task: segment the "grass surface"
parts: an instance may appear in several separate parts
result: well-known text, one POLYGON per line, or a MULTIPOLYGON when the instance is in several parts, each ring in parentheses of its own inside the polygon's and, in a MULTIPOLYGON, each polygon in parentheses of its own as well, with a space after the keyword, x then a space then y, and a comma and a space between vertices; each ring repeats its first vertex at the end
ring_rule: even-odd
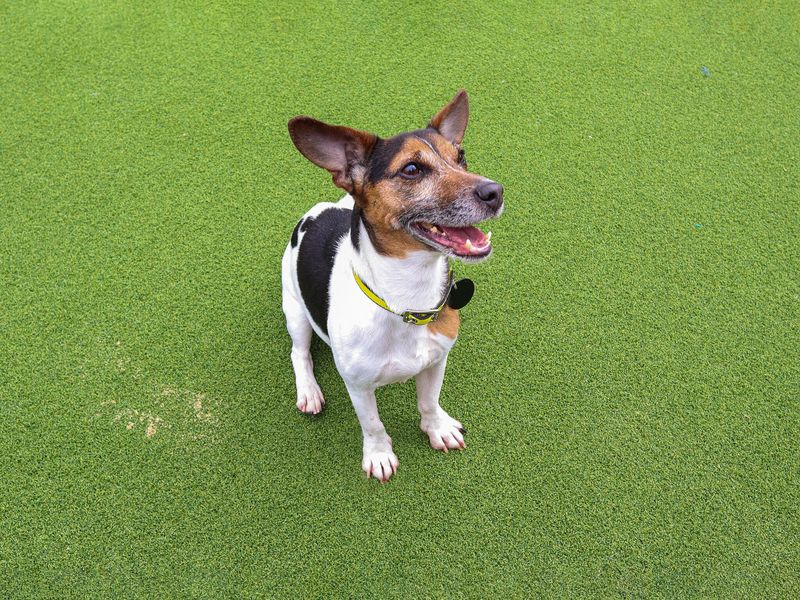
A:
POLYGON ((0 5, 0 585, 3 597, 500 597, 551 596, 694 597, 787 597, 800 595, 800 334, 800 168, 800 7, 796 2, 607 4, 502 2, 244 3, 215 8, 185 3, 5 2, 0 5), (442 404, 470 429, 467 452, 444 455, 431 451, 418 427, 413 384, 383 388, 378 403, 401 463, 397 478, 384 487, 361 476, 359 426, 326 347, 315 344, 318 377, 330 403, 322 416, 312 420, 297 414, 280 299, 279 259, 296 219, 315 202, 339 197, 328 176, 298 155, 285 131, 288 118, 303 113, 387 135, 422 125, 463 86, 472 94, 472 117, 465 144, 471 168, 506 185, 507 212, 494 226, 496 255, 485 265, 458 268, 478 284, 446 376, 442 404))

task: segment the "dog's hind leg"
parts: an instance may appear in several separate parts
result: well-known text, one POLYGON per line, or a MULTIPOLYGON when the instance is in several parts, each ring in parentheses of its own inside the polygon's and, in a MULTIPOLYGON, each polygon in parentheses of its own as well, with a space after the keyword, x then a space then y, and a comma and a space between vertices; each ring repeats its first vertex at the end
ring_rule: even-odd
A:
POLYGON ((284 267, 284 273, 282 307, 286 318, 287 329, 292 340, 291 359, 295 376, 297 395, 296 405, 299 410, 307 414, 318 414, 324 406, 324 398, 313 372, 313 363, 310 352, 310 348, 313 330, 304 309, 291 281, 286 278, 291 276, 284 267))

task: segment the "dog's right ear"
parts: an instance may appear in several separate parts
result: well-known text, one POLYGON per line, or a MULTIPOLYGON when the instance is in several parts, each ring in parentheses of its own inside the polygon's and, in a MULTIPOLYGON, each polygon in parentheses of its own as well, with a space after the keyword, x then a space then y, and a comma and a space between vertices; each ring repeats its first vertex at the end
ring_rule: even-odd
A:
POLYGON ((436 114, 430 122, 428 126, 434 128, 444 137, 454 144, 459 145, 463 140, 467 126, 469 115, 469 104, 467 92, 463 89, 456 94, 452 101, 436 114))
POLYGON ((355 183, 362 178, 366 170, 366 160, 377 138, 375 135, 343 126, 330 125, 306 116, 299 116, 290 120, 288 124, 289 133, 295 146, 311 162, 329 171, 332 175, 334 184, 350 193, 354 193, 355 183))

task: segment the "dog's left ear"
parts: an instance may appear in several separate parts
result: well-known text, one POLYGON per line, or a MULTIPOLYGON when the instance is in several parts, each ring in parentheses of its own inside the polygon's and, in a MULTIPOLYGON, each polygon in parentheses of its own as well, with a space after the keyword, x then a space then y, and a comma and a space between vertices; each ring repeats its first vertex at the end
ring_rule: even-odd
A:
POLYGON ((456 95, 453 100, 438 112, 429 123, 429 127, 436 129, 440 134, 454 144, 459 145, 464 137, 469 115, 469 108, 468 97, 466 91, 462 89, 456 95))
POLYGON ((377 139, 375 135, 347 127, 330 125, 306 116, 300 116, 289 120, 288 127, 291 139, 299 151, 313 163, 331 172, 334 184, 350 193, 354 192, 356 185, 365 172, 365 163, 370 152, 377 139))

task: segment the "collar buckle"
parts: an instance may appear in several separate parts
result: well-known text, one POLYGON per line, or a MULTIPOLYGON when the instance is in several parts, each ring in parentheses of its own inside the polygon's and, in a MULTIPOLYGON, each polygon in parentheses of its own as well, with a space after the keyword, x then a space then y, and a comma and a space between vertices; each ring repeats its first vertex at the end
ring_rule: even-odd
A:
POLYGON ((442 311, 439 310, 421 313, 415 313, 408 311, 401 313, 402 320, 406 323, 417 325, 425 325, 437 321, 442 311))
POLYGON ((358 286, 364 293, 367 297, 380 307, 401 317, 404 323, 421 326, 436 321, 447 304, 447 301, 453 288, 453 276, 452 269, 448 267, 448 274, 447 289, 440 305, 433 310, 416 312, 408 310, 401 313, 396 313, 387 305, 385 301, 376 294, 365 284, 353 269, 353 276, 358 286))

